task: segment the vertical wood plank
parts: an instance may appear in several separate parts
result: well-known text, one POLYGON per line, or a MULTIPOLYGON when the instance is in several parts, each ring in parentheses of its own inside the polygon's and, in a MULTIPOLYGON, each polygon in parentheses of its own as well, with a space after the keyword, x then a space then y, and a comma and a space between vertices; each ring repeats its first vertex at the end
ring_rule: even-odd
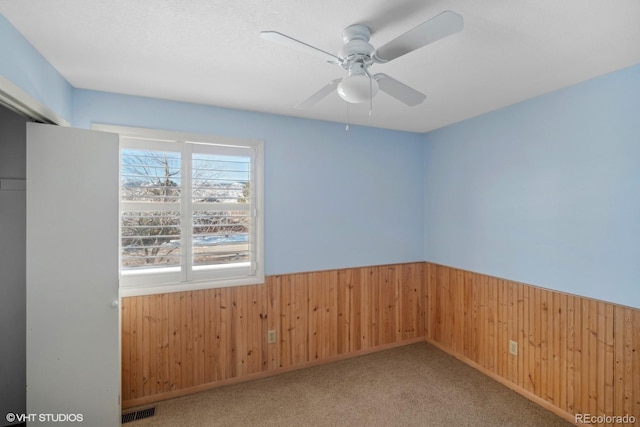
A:
POLYGON ((465 304, 466 300, 464 292, 465 286, 465 281, 464 272, 461 270, 456 270, 455 275, 455 292, 452 298, 455 314, 454 313, 455 321, 453 325, 452 340, 455 344, 456 351, 464 355, 465 341, 465 304))
POLYGON ((360 271, 358 284, 360 299, 360 349, 369 349, 373 344, 370 325, 371 321, 371 312, 370 308, 371 304, 371 296, 373 284, 371 278, 373 274, 372 270, 369 268, 365 268, 360 271))
POLYGON ((487 317, 487 322, 488 332, 487 336, 488 354, 488 363, 487 368, 493 371, 496 371, 496 366, 498 353, 497 332, 498 327, 497 322, 498 301, 497 300, 497 279, 493 277, 489 277, 488 283, 487 306, 488 310, 487 317))
POLYGON ((434 305, 435 305, 434 316, 434 338, 439 342, 446 346, 450 345, 448 339, 449 335, 446 328, 448 324, 444 316, 448 315, 449 310, 448 301, 448 279, 443 278, 449 274, 444 267, 438 266, 436 269, 435 285, 436 289, 434 305))
POLYGON ((382 330, 381 325, 382 319, 382 315, 380 307, 381 279, 380 270, 385 267, 377 266, 370 269, 370 304, 369 308, 370 312, 370 329, 369 334, 371 338, 371 347, 378 347, 381 343, 381 338, 382 330))
POLYGON ((533 344, 533 319, 534 315, 533 310, 533 301, 532 294, 533 290, 527 286, 523 286, 522 290, 523 294, 524 313, 523 318, 524 324, 522 332, 521 349, 523 352, 522 356, 523 372, 523 386, 528 392, 533 392, 533 381, 534 369, 532 369, 533 353, 534 355, 533 344))
POLYGON ((479 330, 478 337, 479 352, 478 363, 483 367, 488 368, 489 362, 489 354, 488 349, 491 344, 488 336, 489 332, 488 323, 489 312, 488 299, 488 294, 489 282, 488 277, 481 275, 477 275, 478 279, 478 298, 480 302, 479 305, 479 330))
POLYGON ((534 288, 534 321, 533 330, 534 342, 533 365, 534 373, 533 377, 534 393, 539 396, 542 396, 541 389, 542 378, 541 373, 541 364, 542 366, 541 357, 542 333, 542 322, 543 308, 541 298, 541 290, 538 288, 534 288))
POLYGON ((625 321, 625 309, 617 305, 614 309, 614 354, 615 364, 614 373, 615 377, 614 386, 614 414, 619 415, 624 415, 624 408, 625 396, 624 392, 625 372, 625 321))
POLYGON ((249 340, 247 347, 248 373, 257 373, 263 371, 263 343, 266 343, 266 329, 263 321, 263 317, 261 290, 263 286, 254 285, 246 286, 248 295, 247 295, 249 310, 247 319, 248 327, 248 334, 249 340))
POLYGON ((275 369, 281 365, 281 351, 284 334, 282 329, 281 320, 283 315, 283 311, 281 305, 281 293, 282 289, 281 282, 281 276, 271 276, 266 279, 267 317, 268 330, 276 331, 276 343, 272 344, 267 344, 267 358, 268 362, 267 369, 271 370, 275 369))
POLYGON ((171 357, 171 362, 169 366, 170 371, 171 383, 172 389, 179 389, 183 387, 182 380, 182 329, 181 324, 182 320, 181 313, 181 307, 180 302, 182 295, 178 293, 173 293, 168 295, 170 311, 169 326, 171 334, 169 345, 171 349, 170 353, 171 357))
POLYGON ((159 309, 161 318, 160 321, 160 358, 159 362, 161 369, 159 376, 161 380, 161 386, 160 391, 163 392, 171 391, 170 382, 170 361, 169 342, 170 338, 169 317, 169 298, 167 294, 163 294, 159 296, 160 298, 160 304, 159 309))
POLYGON ((460 280, 463 317, 461 322, 462 326, 462 331, 461 335, 462 343, 461 354, 470 359, 472 355, 473 339, 473 294, 470 288, 468 273, 461 271, 461 278, 460 280))
POLYGON ((217 370, 216 377, 219 380, 224 380, 233 376, 232 368, 234 361, 235 348, 232 341, 233 334, 235 333, 233 318, 234 313, 232 296, 229 288, 217 290, 219 301, 219 339, 217 339, 217 347, 216 349, 218 362, 216 366, 217 370))
POLYGON ((498 299, 497 326, 498 326, 497 349, 497 373, 505 379, 509 379, 509 359, 508 342, 509 342, 507 313, 508 309, 508 295, 506 281, 501 279, 497 281, 498 299))
POLYGON ((558 371, 558 335, 559 319, 556 305, 558 293, 554 292, 546 291, 548 308, 547 314, 548 340, 548 351, 547 392, 547 400, 557 406, 557 401, 558 381, 561 377, 558 371))
POLYGON ((550 400, 548 388, 549 354, 549 316, 548 293, 544 290, 540 290, 540 305, 541 309, 540 328, 540 361, 540 374, 539 378, 540 386, 540 396, 546 400, 550 400))
POLYGON ((426 312, 427 308, 426 292, 427 294, 426 279, 426 263, 411 264, 416 266, 417 274, 415 285, 418 293, 417 303, 418 317, 416 325, 418 336, 425 337, 427 324, 426 323, 427 316, 426 312))
POLYGON ((578 387, 575 381, 577 373, 575 362, 577 352, 576 341, 576 335, 578 331, 576 327, 575 300, 573 296, 568 295, 566 299, 567 315, 567 329, 566 352, 567 356, 566 361, 566 370, 567 374, 566 385, 566 398, 567 402, 566 406, 567 410, 570 414, 576 414, 575 405, 575 396, 578 395, 577 391, 578 387))
POLYGON ((296 326, 292 316, 293 310, 292 304, 293 288, 291 275, 277 277, 280 284, 280 333, 280 367, 286 367, 292 365, 293 361, 293 338, 293 328, 296 326))
POLYGON ((427 313, 425 324, 426 330, 426 335, 429 339, 436 340, 436 326, 437 321, 436 317, 437 297, 437 266, 433 264, 427 264, 427 268, 426 272, 427 278, 426 277, 427 288, 425 296, 425 301, 427 313))
POLYGON ((363 329, 363 310, 364 304, 363 300, 362 279, 362 271, 361 270, 351 272, 350 296, 351 300, 350 307, 351 313, 349 314, 350 332, 350 351, 357 351, 363 349, 363 337, 365 333, 363 329))
POLYGON ((606 331, 605 308, 605 304, 601 302, 598 302, 596 311, 597 317, 596 341, 597 351, 597 357, 596 361, 597 365, 596 372, 596 394, 595 396, 598 414, 605 415, 607 410, 604 405, 605 401, 604 397, 605 393, 605 374, 606 370, 605 361, 606 348, 605 335, 606 331))
POLYGON ((147 354, 150 360, 150 370, 149 374, 150 384, 150 394, 156 394, 160 392, 160 377, 161 373, 160 358, 161 337, 160 324, 160 303, 161 295, 148 295, 149 307, 149 333, 151 337, 150 347, 153 350, 147 354))
POLYGON ((631 329, 633 335, 630 341, 633 343, 632 354, 632 374, 630 378, 633 382, 630 388, 633 392, 633 401, 631 409, 629 413, 635 417, 636 421, 640 420, 640 310, 632 310, 631 315, 633 322, 631 329))
POLYGON ((400 301, 398 285, 399 281, 397 277, 397 268, 394 266, 388 266, 385 270, 386 277, 385 279, 384 290, 381 294, 380 306, 386 311, 383 317, 384 321, 384 333, 380 336, 384 337, 381 343, 383 345, 395 342, 397 336, 397 321, 398 305, 400 301))
POLYGON ((417 280, 415 280, 415 272, 410 265, 405 266, 401 266, 400 285, 400 307, 395 311, 399 316, 399 324, 400 340, 406 340, 417 336, 417 323, 418 318, 417 307, 417 280))
POLYGON ((335 269, 327 273, 327 282, 325 285, 327 288, 326 301, 325 323, 328 332, 325 336, 324 344, 326 349, 325 357, 333 357, 339 354, 338 349, 339 312, 338 303, 338 273, 335 269))
POLYGON ((151 380, 150 376, 151 364, 151 359, 155 357, 153 345, 151 337, 150 316, 150 299, 154 296, 143 296, 142 300, 142 346, 143 350, 142 355, 142 359, 143 395, 148 395, 152 394, 150 384, 151 380))
POLYGON ((446 317, 447 327, 447 340, 451 349, 456 352, 459 352, 459 346, 456 332, 458 328, 459 311, 458 304, 458 283, 457 279, 458 277, 456 269, 448 269, 448 274, 444 277, 448 277, 448 293, 446 296, 448 308, 448 316, 446 317))
POLYGON ((625 377, 623 390, 624 402, 624 414, 632 414, 634 409, 634 399, 633 380, 634 372, 637 376, 633 366, 635 346, 634 333, 633 316, 632 312, 628 310, 624 310, 624 373, 625 377))
POLYGON ((292 318, 293 322, 292 333, 292 346, 293 351, 292 358, 292 364, 295 365, 306 362, 310 360, 309 349, 308 315, 309 297, 309 292, 308 275, 302 274, 296 274, 293 276, 292 301, 292 318))
POLYGON ((352 269, 346 269, 338 271, 338 282, 337 311, 338 321, 337 354, 344 354, 352 351, 351 340, 351 319, 350 314, 352 309, 351 305, 352 277, 352 269))
POLYGON ((598 410, 597 400, 598 398, 598 344, 597 334, 598 322, 598 302, 594 300, 589 300, 588 302, 589 318, 588 331, 589 353, 591 360, 589 367, 589 383, 588 391, 589 413, 596 414, 598 410))
POLYGON ((591 314, 589 308, 589 300, 583 299, 581 300, 582 316, 582 368, 581 372, 582 374, 581 383, 582 387, 581 392, 581 408, 584 413, 591 413, 590 404, 590 389, 591 385, 590 378, 590 374, 592 370, 589 360, 590 356, 590 330, 591 314))
POLYGON ((236 351, 235 358, 235 373, 234 377, 244 376, 249 373, 248 360, 248 355, 250 351, 250 329, 248 323, 249 306, 250 302, 248 297, 247 286, 237 287, 233 289, 234 299, 234 306, 236 315, 234 318, 238 332, 234 334, 236 351))
POLYGON ((524 295, 524 285, 518 283, 516 292, 517 304, 516 308, 518 317, 518 326, 516 340, 519 344, 519 353, 517 359, 517 379, 516 384, 525 389, 525 365, 524 361, 527 357, 525 342, 527 325, 524 323, 528 316, 528 307, 524 295), (524 349, 524 355, 522 352, 524 349))
MULTIPOLYGON (((508 349, 509 340, 518 342, 519 321, 520 317, 518 311, 518 284, 510 282, 506 282, 505 285, 507 289, 507 310, 506 319, 503 319, 507 328, 507 340, 503 345, 508 349)), ((518 363, 519 355, 515 356, 507 353, 509 368, 509 374, 508 379, 513 383, 518 384, 518 363)))
POLYGON ((567 331, 568 327, 567 298, 567 294, 554 293, 555 307, 558 318, 557 322, 558 326, 556 345, 556 352, 558 360, 554 366, 558 376, 555 380, 557 385, 555 391, 556 401, 556 405, 567 412, 567 361, 568 357, 567 352, 567 331))
POLYGON ((583 361, 585 358, 583 342, 584 332, 584 324, 583 320, 585 315, 583 303, 583 299, 574 296, 574 317, 575 321, 574 344, 574 358, 573 358, 575 367, 574 380, 574 388, 575 392, 573 401, 574 405, 574 413, 586 413, 583 404, 583 398, 585 386, 583 384, 584 371, 583 366, 583 361))
POLYGON ((380 286, 379 277, 379 268, 377 267, 367 268, 368 273, 366 287, 368 291, 368 304, 367 311, 369 312, 367 329, 368 327, 369 344, 368 348, 378 346, 380 341, 379 336, 379 324, 380 320, 379 299, 380 286))
POLYGON ((605 304, 605 332, 604 337, 605 355, 604 386, 604 415, 614 415, 614 394, 615 372, 615 363, 614 334, 614 306, 611 304, 605 304))
POLYGON ((403 338, 403 328, 402 330, 403 322, 403 309, 405 301, 404 302, 405 296, 403 286, 403 265, 399 265, 394 267, 395 272, 394 277, 394 299, 395 297, 393 315, 393 334, 391 343, 400 342, 403 338))
POLYGON ((217 359, 218 356, 217 351, 218 341, 220 337, 219 326, 220 326, 219 317, 219 289, 209 289, 207 291, 206 308, 205 306, 207 327, 206 329, 207 339, 207 346, 206 371, 207 373, 206 378, 208 382, 212 382, 216 381, 217 359))
POLYGON ((131 344, 133 340, 132 335, 132 326, 130 309, 130 305, 132 298, 122 298, 121 303, 121 388, 121 397, 123 401, 126 401, 132 399, 131 392, 131 381, 134 371, 132 368, 131 359, 131 344))
POLYGON ((308 329, 308 346, 309 360, 315 360, 321 357, 319 353, 321 346, 319 342, 322 338, 319 336, 321 327, 322 306, 322 300, 321 285, 317 283, 320 273, 312 273, 307 275, 306 274, 308 286, 309 300, 307 309, 308 329))
POLYGON ((204 338, 205 337, 204 328, 205 321, 204 314, 204 303, 205 291, 201 291, 193 292, 192 309, 193 338, 194 346, 193 356, 194 358, 194 382, 193 380, 194 385, 205 384, 205 351, 206 353, 204 338))
POLYGON ((184 387, 190 387, 194 385, 194 358, 193 321, 192 313, 193 315, 192 302, 193 292, 185 292, 180 301, 181 307, 181 314, 182 318, 181 322, 182 330, 182 336, 184 339, 182 342, 182 367, 183 375, 182 382, 184 387))

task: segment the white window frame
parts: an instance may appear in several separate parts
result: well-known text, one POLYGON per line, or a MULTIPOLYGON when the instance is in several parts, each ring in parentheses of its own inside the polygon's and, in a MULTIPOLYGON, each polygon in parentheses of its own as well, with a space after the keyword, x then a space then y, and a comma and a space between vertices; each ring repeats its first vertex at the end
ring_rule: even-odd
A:
MULTIPOLYGON (((253 258, 253 269, 243 265, 237 268, 238 276, 228 277, 235 267, 208 267, 206 273, 197 267, 188 266, 189 278, 184 268, 179 272, 177 266, 175 274, 170 274, 170 268, 161 273, 127 272, 124 276, 120 270, 120 296, 131 296, 186 291, 264 283, 264 200, 263 196, 264 166, 264 141, 150 129, 98 124, 94 124, 91 129, 95 130, 116 133, 121 137, 120 148, 145 148, 166 149, 166 145, 173 145, 190 141, 194 153, 199 151, 196 143, 218 145, 222 155, 228 149, 233 151, 233 147, 248 148, 253 151, 252 188, 254 224, 255 229, 251 235, 255 242, 252 252, 253 258), (133 138, 141 140, 139 145, 127 143, 126 138, 133 138), (215 274, 216 268, 225 270, 225 274, 221 277, 215 274)), ((190 187, 182 200, 191 200, 190 187)), ((119 199, 119 218, 122 212, 119 199)), ((191 224, 191 217, 183 220, 191 224)))

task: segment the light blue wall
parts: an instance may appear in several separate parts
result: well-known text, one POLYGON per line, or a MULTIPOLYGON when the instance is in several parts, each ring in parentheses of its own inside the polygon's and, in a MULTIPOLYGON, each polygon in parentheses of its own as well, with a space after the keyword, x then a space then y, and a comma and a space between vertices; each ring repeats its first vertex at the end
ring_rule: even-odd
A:
POLYGON ((422 163, 423 137, 419 134, 353 126, 346 132, 343 124, 324 122, 146 98, 83 90, 74 90, 73 126, 88 129, 92 123, 112 124, 257 139, 265 141, 265 270, 268 275, 382 264, 420 261, 424 260, 423 231, 423 184, 422 163))
POLYGON ((93 122, 263 139, 266 147, 266 273, 275 274, 377 264, 427 260, 640 308, 640 65, 636 66, 423 135, 353 126, 348 133, 341 124, 329 123, 174 102, 73 89, 59 73, 0 14, 0 74, 77 127, 88 128, 93 122))
POLYGON ((425 253, 429 261, 640 308, 640 64, 632 67, 425 134, 425 253))
POLYGON ((52 110, 70 123, 71 119, 72 87, 44 57, 0 14, 0 74, 12 83, 52 110))

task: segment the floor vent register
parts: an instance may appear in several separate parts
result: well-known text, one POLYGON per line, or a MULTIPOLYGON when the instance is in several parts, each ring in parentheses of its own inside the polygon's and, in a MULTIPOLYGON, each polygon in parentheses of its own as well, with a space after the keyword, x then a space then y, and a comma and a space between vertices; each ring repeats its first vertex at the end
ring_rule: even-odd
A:
POLYGON ((154 416, 155 414, 156 407, 149 408, 143 409, 122 414, 122 418, 121 422, 122 424, 154 416))

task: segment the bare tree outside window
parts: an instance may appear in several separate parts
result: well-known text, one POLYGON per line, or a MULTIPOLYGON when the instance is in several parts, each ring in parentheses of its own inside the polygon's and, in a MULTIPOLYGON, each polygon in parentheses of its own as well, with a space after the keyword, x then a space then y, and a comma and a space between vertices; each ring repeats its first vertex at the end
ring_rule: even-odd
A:
POLYGON ((204 154, 193 154, 191 161, 190 193, 191 217, 185 217, 183 202, 184 181, 187 177, 182 176, 181 152, 154 151, 131 149, 123 149, 121 155, 121 198, 123 209, 121 217, 122 259, 122 269, 131 269, 181 266, 184 244, 184 226, 190 227, 192 258, 192 266, 205 266, 250 261, 250 237, 253 219, 251 213, 250 158, 204 154))
POLYGON ((121 197, 124 207, 129 202, 139 208, 128 212, 123 212, 121 218, 122 236, 122 268, 128 268, 163 266, 179 266, 181 261, 180 245, 181 225, 180 205, 181 191, 181 164, 180 153, 155 151, 123 150, 121 156, 121 197))

